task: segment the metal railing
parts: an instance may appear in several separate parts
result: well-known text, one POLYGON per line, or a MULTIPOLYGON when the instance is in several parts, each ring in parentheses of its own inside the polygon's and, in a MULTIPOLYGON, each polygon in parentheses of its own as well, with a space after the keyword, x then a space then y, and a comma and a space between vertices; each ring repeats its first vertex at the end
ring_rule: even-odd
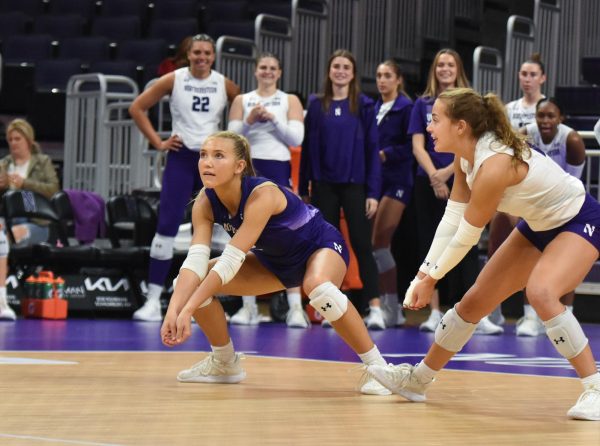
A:
POLYGON ((217 70, 224 75, 233 80, 240 86, 242 92, 247 92, 254 88, 255 82, 254 74, 255 68, 255 60, 258 54, 257 46, 254 41, 247 39, 229 36, 220 36, 216 43, 216 56, 215 65, 217 70))
POLYGON ((541 87, 547 96, 553 96, 557 77, 558 52, 559 30, 561 7, 560 0, 535 0, 534 15, 535 30, 534 51, 539 52, 545 65, 547 76, 546 83, 541 87))
POLYGON ((503 65, 502 56, 499 50, 491 47, 479 46, 475 48, 473 55, 473 88, 481 93, 493 92, 500 97, 502 96, 502 87, 503 65))
POLYGON ((328 47, 327 20, 329 7, 326 0, 315 0, 308 2, 301 0, 292 0, 292 27, 294 31, 292 42, 292 61, 293 69, 291 79, 291 85, 303 98, 307 98, 309 94, 319 91, 325 69, 328 47))
POLYGON ((520 96, 518 78, 518 72, 521 64, 532 54, 534 46, 535 26, 533 21, 526 17, 514 15, 509 17, 507 24, 507 31, 505 61, 503 91, 503 98, 504 102, 509 102, 520 96))
POLYGON ((128 192, 137 187, 144 187, 149 179, 145 174, 146 170, 142 164, 143 158, 136 151, 141 135, 134 123, 129 117, 127 110, 131 102, 138 94, 137 84, 131 79, 124 76, 105 75, 97 73, 72 76, 67 85, 63 183, 65 188, 93 191, 106 198, 115 194, 128 192))

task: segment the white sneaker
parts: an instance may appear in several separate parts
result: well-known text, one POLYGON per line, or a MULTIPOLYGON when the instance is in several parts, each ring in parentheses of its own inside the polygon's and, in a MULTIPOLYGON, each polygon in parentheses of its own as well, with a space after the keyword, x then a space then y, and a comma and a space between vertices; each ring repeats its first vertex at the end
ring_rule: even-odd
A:
POLYGON ((230 363, 225 363, 220 361, 215 358, 213 353, 209 353, 209 355, 201 361, 195 364, 189 369, 182 370, 177 376, 178 382, 195 383, 216 383, 233 384, 238 383, 246 377, 246 373, 241 365, 242 354, 236 353, 234 361, 230 363))
POLYGON ((367 327, 367 328, 377 330, 384 330, 386 326, 383 317, 383 312, 381 307, 371 307, 368 315, 364 321, 367 327))
POLYGON ((517 321, 516 328, 516 335, 521 336, 536 337, 545 334, 545 328, 541 320, 538 316, 530 317, 524 316, 517 321))
POLYGON ((8 306, 7 306, 3 308, 0 308, 0 320, 9 320, 13 321, 16 320, 16 314, 12 308, 8 306))
POLYGON ((359 385, 360 392, 363 394, 368 395, 387 396, 392 394, 392 392, 381 384, 368 373, 365 368, 365 372, 361 378, 359 385))
POLYGON ((600 388, 593 386, 591 386, 582 393, 576 403, 566 414, 571 418, 581 420, 600 421, 600 388))
POLYGON ((147 300, 142 307, 135 311, 132 316, 133 320, 149 322, 158 322, 162 321, 162 316, 161 311, 160 300, 156 299, 151 300, 147 300))
POLYGON ((421 383, 413 374, 414 368, 411 364, 406 363, 398 365, 388 364, 384 366, 382 365, 370 365, 367 369, 370 374, 380 383, 393 392, 398 394, 411 401, 416 402, 422 402, 426 401, 425 393, 428 387, 431 383, 425 384, 421 383))
POLYGON ((302 309, 301 305, 293 305, 289 310, 286 316, 286 323, 288 327, 295 328, 305 328, 305 329, 310 327, 310 321, 306 312, 302 309))
POLYGON ((504 328, 495 324, 491 322, 488 316, 487 316, 482 319, 479 322, 474 333, 484 335, 495 335, 500 334, 504 332, 504 328))
POLYGON ((429 332, 435 332, 436 329, 442 318, 442 313, 438 310, 432 309, 429 318, 419 326, 419 330, 429 332))
POLYGON ((231 324, 244 325, 258 325, 260 321, 260 316, 258 312, 258 306, 255 304, 245 304, 231 317, 230 322, 231 324))

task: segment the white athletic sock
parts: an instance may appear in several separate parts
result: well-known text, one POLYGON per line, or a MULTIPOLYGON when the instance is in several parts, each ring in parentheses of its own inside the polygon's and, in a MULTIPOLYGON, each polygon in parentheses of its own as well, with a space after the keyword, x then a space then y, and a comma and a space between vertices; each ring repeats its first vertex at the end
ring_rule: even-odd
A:
POLYGON ((6 294, 6 287, 4 286, 5 287, 0 287, 0 309, 6 309, 8 306, 6 294))
POLYGON ((420 382, 425 384, 431 382, 434 378, 438 371, 436 371, 427 366, 422 360, 421 362, 417 364, 413 372, 415 376, 420 382))
POLYGON ((256 305, 256 296, 242 296, 244 306, 249 305, 256 305))
POLYGON ((524 305, 524 316, 527 318, 537 318, 537 314, 534 308, 530 305, 524 305))
POLYGON ((300 293, 298 292, 293 292, 287 291, 287 297, 288 305, 291 309, 294 306, 302 306, 302 298, 300 293))
POLYGON ((230 363, 234 361, 235 357, 235 352, 231 338, 226 345, 222 346, 211 346, 215 359, 216 359, 224 363, 230 363))
POLYGON ((370 305, 369 308, 370 311, 373 312, 381 312, 382 310, 380 306, 376 306, 370 305))
POLYGON ((379 351, 377 346, 375 344, 372 349, 362 354, 357 354, 365 365, 386 365, 386 362, 379 351))
POLYGON ((163 287, 160 285, 149 283, 148 286, 148 290, 146 296, 147 301, 157 301, 159 300, 162 293, 163 287))
POLYGON ((582 385, 583 385, 585 389, 587 389, 593 386, 600 389, 600 373, 596 371, 596 373, 587 377, 581 379, 582 385))

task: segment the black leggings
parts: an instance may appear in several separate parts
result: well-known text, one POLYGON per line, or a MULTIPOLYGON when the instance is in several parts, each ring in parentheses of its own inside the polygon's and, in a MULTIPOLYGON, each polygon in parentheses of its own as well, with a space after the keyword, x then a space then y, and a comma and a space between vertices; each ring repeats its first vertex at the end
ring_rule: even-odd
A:
POLYGON ((360 278, 363 284, 363 298, 368 300, 380 296, 377 282, 378 274, 377 267, 373 256, 371 240, 371 224, 365 214, 366 193, 364 184, 342 183, 312 182, 312 204, 320 210, 326 221, 340 229, 340 208, 343 209, 346 222, 348 227, 351 245, 358 261, 360 278))

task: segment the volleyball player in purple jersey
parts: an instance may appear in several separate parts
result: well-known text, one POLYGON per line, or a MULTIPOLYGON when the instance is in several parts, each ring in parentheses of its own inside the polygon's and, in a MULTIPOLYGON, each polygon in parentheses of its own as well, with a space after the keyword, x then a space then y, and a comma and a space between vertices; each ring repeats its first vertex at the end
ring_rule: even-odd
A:
MULTIPOLYGON (((294 95, 286 93, 276 88, 282 73, 279 59, 271 53, 263 53, 257 56, 255 74, 258 88, 235 98, 230 109, 228 129, 246 137, 250 143, 252 160, 257 175, 271 180, 277 184, 291 188, 291 159, 290 146, 300 146, 304 137, 303 110, 300 100, 294 95)), ((302 307, 302 299, 300 287, 286 290, 289 311, 286 316, 286 322, 289 327, 307 328, 311 325, 309 319, 302 307)), ((251 325, 259 323, 260 319, 255 296, 243 296, 243 307, 229 319, 232 324, 251 325)))
POLYGON ((576 403, 567 413, 570 418, 600 421, 600 376, 589 342, 576 318, 560 301, 561 296, 581 283, 600 256, 600 233, 592 228, 600 228, 600 204, 586 192, 582 182, 567 173, 548 157, 529 147, 524 140, 511 126, 502 103, 494 94, 481 95, 469 88, 447 90, 438 97, 432 111, 432 121, 427 129, 435 142, 435 151, 455 154, 455 176, 450 199, 426 258, 406 294, 405 305, 414 309, 423 308, 430 301, 436 282, 455 266, 478 241, 485 226, 497 209, 522 218, 510 235, 485 265, 474 284, 455 307, 446 312, 435 330, 435 339, 423 361, 416 365, 371 365, 367 370, 388 388, 412 401, 421 402, 426 400, 425 392, 437 373, 470 339, 479 321, 504 300, 525 287, 530 301, 543 321, 547 336, 557 352, 569 361, 581 380, 584 390, 576 403))
POLYGON ((202 186, 197 167, 199 149, 207 136, 219 130, 225 107, 239 92, 239 87, 221 74, 211 69, 215 59, 215 43, 207 34, 200 34, 192 37, 187 54, 189 65, 163 76, 137 98, 130 107, 129 111, 137 126, 146 137, 152 146, 159 150, 167 152, 167 163, 163 174, 157 230, 151 245, 146 304, 134 313, 133 318, 142 321, 161 321, 160 295, 172 263, 174 239, 184 215, 185 207, 202 186), (145 113, 166 95, 170 95, 170 106, 173 127, 171 136, 163 141, 145 113))
POLYGON ((363 288, 362 293, 365 303, 379 296, 377 267, 372 252, 370 219, 375 216, 381 189, 381 165, 377 142, 377 130, 372 99, 360 93, 354 56, 348 50, 336 50, 329 58, 323 94, 310 96, 305 119, 305 136, 302 147, 299 193, 308 200, 310 182, 310 199, 312 204, 320 210, 327 221, 338 228, 340 223, 340 208, 343 209, 352 247, 356 255, 363 288))
MULTIPOLYGON (((461 58, 457 52, 451 49, 441 49, 436 55, 430 69, 426 89, 422 96, 416 100, 412 112, 408 131, 412 136, 413 153, 418 163, 414 194, 417 219, 418 252, 420 259, 424 259, 437 227, 443 215, 449 195, 453 176, 453 153, 435 153, 433 141, 425 129, 431 121, 431 111, 436 98, 447 89, 457 87, 467 87, 468 83, 461 58)), ((461 263, 456 271, 452 272, 446 280, 445 287, 452 299, 458 298, 474 281, 479 270, 477 249, 473 248, 461 263)), ((433 332, 442 316, 437 288, 430 303, 431 311, 429 318, 419 326, 420 330, 433 332)), ((503 328, 494 326, 492 331, 501 332, 503 328)), ((491 325, 485 318, 481 325, 491 325)))
MULTIPOLYGON (((161 339, 166 346, 179 345, 191 336, 191 316, 196 320, 211 344, 212 353, 194 366, 179 373, 178 380, 182 382, 204 382, 237 383, 246 376, 228 333, 224 311, 215 294, 243 295, 267 294, 295 286, 303 286, 313 306, 326 318, 366 365, 386 363, 371 339, 356 309, 339 288, 345 274, 349 258, 346 245, 340 232, 325 221, 319 211, 288 190, 266 179, 254 176, 248 141, 243 136, 227 131, 211 135, 202 146, 198 168, 205 187, 195 200, 192 217, 194 229, 192 244, 180 271, 161 330, 161 339), (214 223, 220 224, 232 237, 220 257, 209 261, 211 235, 214 223)), ((374 380, 368 376, 360 389, 364 393, 391 394, 374 380)))
POLYGON ((377 68, 376 75, 377 86, 380 96, 375 105, 375 112, 379 138, 378 145, 382 166, 382 194, 375 218, 373 230, 373 242, 374 256, 379 274, 380 299, 376 298, 369 302, 370 312, 365 320, 367 327, 383 329, 404 323, 404 316, 398 302, 396 265, 391 250, 392 237, 412 196, 414 179, 413 171, 414 159, 410 138, 407 131, 413 104, 403 88, 403 76, 399 66, 393 59, 382 62, 377 68))

